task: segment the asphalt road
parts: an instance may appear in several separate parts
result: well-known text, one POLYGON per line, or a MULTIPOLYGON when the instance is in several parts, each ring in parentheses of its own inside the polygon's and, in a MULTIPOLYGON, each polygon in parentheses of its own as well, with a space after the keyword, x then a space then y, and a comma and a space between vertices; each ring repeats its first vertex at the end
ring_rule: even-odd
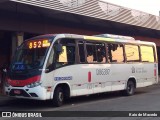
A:
MULTIPOLYGON (((58 107, 58 108, 52 106, 51 101, 45 101, 27 100, 19 99, 7 98, 3 96, 0 96, 0 111, 160 111, 160 84, 153 85, 153 86, 137 89, 135 95, 131 96, 124 96, 119 92, 115 92, 99 94, 88 96, 77 97, 69 99, 62 107, 58 107)), ((81 118, 73 117, 71 118, 65 118, 66 119, 70 119, 74 120, 81 119, 90 119, 94 120, 93 119, 97 120, 97 118, 87 118, 79 117, 81 118)), ((148 120, 153 119, 149 117, 145 118, 139 117, 141 118, 137 117, 136 118, 137 119, 143 120, 141 119, 148 120)), ((99 119, 105 120, 106 118, 107 117, 100 117, 99 119)), ((129 118, 119 118, 113 118, 115 119, 122 119, 124 120, 129 118)), ((57 117, 53 119, 65 119, 61 118, 57 117)), ((159 120, 160 118, 155 117, 154 120, 155 119, 159 120)), ((134 118, 136 117, 131 117, 130 119, 136 119, 134 118)), ((112 117, 107 119, 113 119, 112 117)), ((50 119, 52 118, 48 118, 46 119, 50 119)))

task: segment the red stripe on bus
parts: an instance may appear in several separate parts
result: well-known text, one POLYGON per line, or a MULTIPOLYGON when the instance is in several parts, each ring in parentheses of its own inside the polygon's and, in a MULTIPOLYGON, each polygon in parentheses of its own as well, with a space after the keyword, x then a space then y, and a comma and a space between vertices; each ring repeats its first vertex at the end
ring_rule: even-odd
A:
POLYGON ((37 81, 39 81, 41 76, 39 75, 37 76, 36 76, 23 80, 12 80, 8 78, 7 80, 8 84, 9 84, 14 87, 15 86, 23 87, 23 86, 33 83, 37 81))
POLYGON ((88 72, 88 82, 91 82, 91 72, 88 72))

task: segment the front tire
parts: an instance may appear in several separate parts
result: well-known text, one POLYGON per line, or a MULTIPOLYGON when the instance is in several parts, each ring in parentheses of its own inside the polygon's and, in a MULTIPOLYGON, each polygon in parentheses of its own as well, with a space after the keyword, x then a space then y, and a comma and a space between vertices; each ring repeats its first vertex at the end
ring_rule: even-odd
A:
POLYGON ((63 105, 64 99, 64 93, 62 88, 61 87, 57 87, 55 90, 53 98, 53 102, 54 106, 59 107, 63 105))
POLYGON ((129 80, 127 83, 127 86, 125 92, 124 90, 125 94, 125 95, 130 96, 134 94, 135 92, 135 85, 133 81, 129 80))

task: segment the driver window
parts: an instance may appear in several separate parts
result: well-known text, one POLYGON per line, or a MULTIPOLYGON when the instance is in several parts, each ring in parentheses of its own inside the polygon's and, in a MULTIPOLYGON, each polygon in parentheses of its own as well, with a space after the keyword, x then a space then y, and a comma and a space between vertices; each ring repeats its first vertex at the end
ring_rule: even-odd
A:
POLYGON ((75 63, 75 41, 74 39, 70 39, 64 38, 65 39, 61 39, 59 42, 61 45, 62 43, 62 52, 60 53, 56 53, 56 60, 55 58, 56 65, 55 67, 57 68, 68 65, 71 65, 75 63))
POLYGON ((62 46, 62 51, 59 55, 59 60, 58 58, 57 62, 64 62, 64 63, 68 62, 67 55, 67 47, 66 46, 62 46))

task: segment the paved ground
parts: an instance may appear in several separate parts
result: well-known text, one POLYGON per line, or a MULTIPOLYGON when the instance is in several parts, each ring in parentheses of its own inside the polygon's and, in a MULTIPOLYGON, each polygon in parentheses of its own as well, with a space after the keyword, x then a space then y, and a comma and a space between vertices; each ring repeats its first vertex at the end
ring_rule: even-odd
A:
MULTIPOLYGON (((16 99, 8 98, 4 96, 0 96, 0 111, 27 111, 160 111, 160 84, 159 84, 144 88, 142 88, 137 90, 135 95, 127 97, 120 94, 120 92, 115 92, 103 94, 95 95, 80 97, 73 98, 67 101, 64 106, 57 108, 52 106, 50 101, 41 101, 16 99)), ((122 119, 124 120, 129 118, 103 118, 105 117, 96 118, 81 118, 83 117, 77 118, 73 117, 71 118, 65 118, 65 119, 69 120, 70 119, 75 120, 80 119, 95 119, 95 120, 99 119, 103 120, 108 119, 116 119, 114 120, 122 119)), ((154 119, 152 118, 135 118, 138 119, 145 119, 143 120, 154 119)), ((53 119, 57 119, 64 120, 64 118, 55 118, 53 119)), ((153 118, 156 119, 160 119, 160 118, 153 118)), ((130 118, 131 119, 136 119, 134 118, 130 118)), ((52 118, 48 118, 46 119, 50 119, 52 118)))

